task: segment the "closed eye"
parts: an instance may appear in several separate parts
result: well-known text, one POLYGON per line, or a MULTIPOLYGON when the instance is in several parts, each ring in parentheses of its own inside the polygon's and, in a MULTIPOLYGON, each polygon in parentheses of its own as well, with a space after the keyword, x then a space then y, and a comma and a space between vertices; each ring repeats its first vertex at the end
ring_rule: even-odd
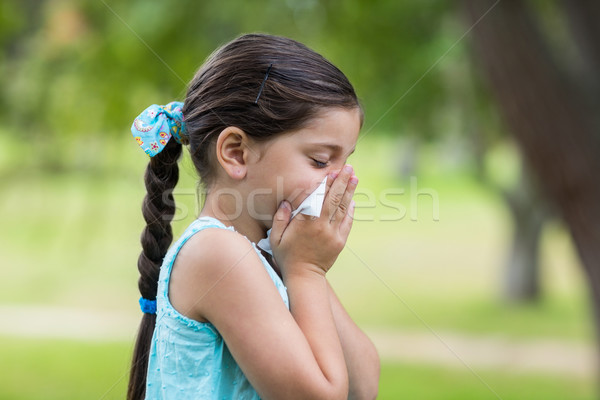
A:
POLYGON ((325 168, 327 166, 327 162, 322 162, 315 159, 312 159, 315 163, 318 168, 325 168))

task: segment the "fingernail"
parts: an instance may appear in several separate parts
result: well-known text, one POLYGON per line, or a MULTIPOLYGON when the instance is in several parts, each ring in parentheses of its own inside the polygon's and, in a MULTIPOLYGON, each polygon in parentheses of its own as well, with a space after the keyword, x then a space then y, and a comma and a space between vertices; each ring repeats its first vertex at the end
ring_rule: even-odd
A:
POLYGON ((279 207, 282 208, 290 210, 291 208, 289 204, 286 200, 284 200, 281 202, 279 207))
POLYGON ((337 178, 338 174, 337 172, 333 172, 328 175, 333 179, 337 178))
POLYGON ((352 176, 350 179, 350 181, 351 183, 356 185, 358 182, 358 178, 356 176, 352 176))
POLYGON ((353 167, 351 165, 347 165, 344 167, 344 171, 350 173, 354 172, 353 171, 353 167))

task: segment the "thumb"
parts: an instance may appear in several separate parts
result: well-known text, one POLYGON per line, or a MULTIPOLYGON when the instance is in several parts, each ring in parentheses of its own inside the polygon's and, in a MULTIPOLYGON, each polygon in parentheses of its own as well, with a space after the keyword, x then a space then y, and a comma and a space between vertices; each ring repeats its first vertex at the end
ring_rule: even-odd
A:
POLYGON ((271 244, 275 244, 277 245, 280 243, 282 235, 290 221, 291 213, 291 204, 284 199, 280 204, 278 209, 274 216, 270 238, 271 244))

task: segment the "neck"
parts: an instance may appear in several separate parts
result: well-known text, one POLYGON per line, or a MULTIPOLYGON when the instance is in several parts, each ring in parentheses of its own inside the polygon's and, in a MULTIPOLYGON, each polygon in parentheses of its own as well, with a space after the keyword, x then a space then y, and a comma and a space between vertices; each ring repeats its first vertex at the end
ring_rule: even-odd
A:
POLYGON ((246 202, 242 203, 241 212, 238 211, 240 207, 233 196, 211 196, 210 192, 207 194, 205 203, 199 216, 201 217, 208 216, 220 220, 224 225, 233 227, 237 232, 247 237, 252 242, 256 243, 266 236, 266 231, 270 228, 264 224, 265 223, 250 216, 247 209, 243 206, 246 202))

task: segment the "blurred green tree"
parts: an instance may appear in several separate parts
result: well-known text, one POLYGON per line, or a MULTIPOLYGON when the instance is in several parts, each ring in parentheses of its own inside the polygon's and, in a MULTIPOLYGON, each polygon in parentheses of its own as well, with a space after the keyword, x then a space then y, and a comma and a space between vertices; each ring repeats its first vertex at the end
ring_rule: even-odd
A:
POLYGON ((419 139, 436 137, 436 119, 429 117, 449 100, 439 69, 429 71, 425 80, 421 76, 448 45, 448 22, 454 19, 448 2, 437 0, 402 2, 387 0, 381 2, 318 0, 290 1, 260 0, 252 3, 235 1, 203 2, 180 0, 176 2, 110 1, 81 2, 73 0, 6 0, 1 5, 0 49, 1 68, 0 83, 0 117, 5 123, 2 134, 17 130, 27 136, 39 165, 50 170, 68 169, 70 161, 63 150, 76 141, 95 141, 104 136, 124 135, 133 117, 149 104, 184 97, 187 83, 203 60, 215 48, 243 32, 260 31, 293 37, 324 53, 345 71, 354 83, 367 111, 366 129, 402 135, 408 132, 419 139))

